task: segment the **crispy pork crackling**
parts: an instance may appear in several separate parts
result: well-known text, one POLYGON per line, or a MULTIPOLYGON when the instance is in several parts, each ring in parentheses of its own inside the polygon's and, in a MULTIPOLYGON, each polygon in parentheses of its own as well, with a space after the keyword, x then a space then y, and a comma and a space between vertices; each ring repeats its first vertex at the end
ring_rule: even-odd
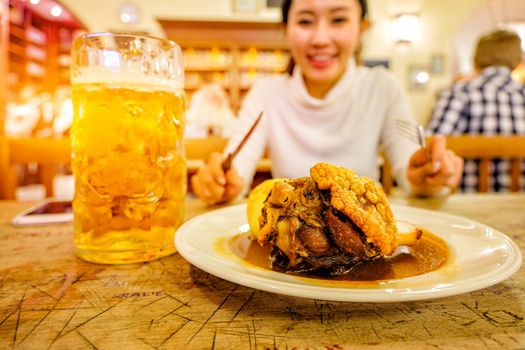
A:
MULTIPOLYGON (((398 240, 397 226, 387 198, 381 187, 371 179, 359 176, 351 170, 324 163, 318 163, 311 168, 309 177, 294 179, 274 179, 266 181, 254 189, 248 199, 248 219, 252 233, 260 245, 271 245, 273 267, 280 270, 312 273, 329 276, 344 274, 357 264, 383 256, 389 256, 395 252, 398 240)), ((412 239, 403 238, 403 243, 412 243, 418 239, 421 232, 411 233, 412 239)))

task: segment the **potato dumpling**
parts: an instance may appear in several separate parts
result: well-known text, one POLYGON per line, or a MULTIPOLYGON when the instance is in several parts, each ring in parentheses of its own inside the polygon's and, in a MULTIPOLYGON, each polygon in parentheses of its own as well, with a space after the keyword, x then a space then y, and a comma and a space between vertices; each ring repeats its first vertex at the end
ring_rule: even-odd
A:
POLYGON ((251 192, 248 198, 247 205, 247 213, 248 221, 252 235, 256 240, 259 234, 260 228, 259 218, 263 209, 265 200, 273 187, 276 183, 286 181, 283 179, 270 179, 266 180, 254 188, 251 192))

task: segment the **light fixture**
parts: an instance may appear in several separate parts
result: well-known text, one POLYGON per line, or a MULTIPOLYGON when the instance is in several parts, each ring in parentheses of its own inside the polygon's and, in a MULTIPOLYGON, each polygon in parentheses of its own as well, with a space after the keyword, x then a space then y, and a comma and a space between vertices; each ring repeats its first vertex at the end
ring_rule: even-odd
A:
POLYGON ((30 3, 34 5, 38 5, 40 2, 40 0, 30 0, 30 3))
POLYGON ((428 72, 426 71, 421 71, 417 73, 415 79, 418 84, 423 85, 427 83, 428 83, 430 77, 428 72))
POLYGON ((392 20, 392 33, 394 41, 400 43, 410 43, 416 40, 420 32, 420 22, 418 14, 401 14, 396 16, 392 20))
POLYGON ((409 73, 409 86, 410 90, 424 90, 428 84, 430 80, 430 74, 426 66, 421 66, 415 65, 417 66, 410 66, 408 71, 409 73))
POLYGON ((62 15, 63 11, 61 7, 58 5, 56 4, 51 8, 50 13, 51 15, 55 17, 60 17, 62 15))
POLYGON ((119 6, 118 11, 118 15, 120 22, 127 25, 131 25, 139 23, 141 19, 139 7, 135 4, 130 2, 125 2, 119 6))

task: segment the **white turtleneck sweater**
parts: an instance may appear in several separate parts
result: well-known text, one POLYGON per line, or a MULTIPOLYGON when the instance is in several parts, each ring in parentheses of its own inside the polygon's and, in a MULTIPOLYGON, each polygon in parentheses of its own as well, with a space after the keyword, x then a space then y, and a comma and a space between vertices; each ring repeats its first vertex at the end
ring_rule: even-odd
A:
POLYGON ((279 178, 291 178, 309 176, 309 170, 314 164, 322 161, 352 169, 360 175, 369 177, 375 180, 379 178, 378 155, 381 144, 393 166, 394 176, 403 187, 407 188, 406 170, 409 158, 418 147, 396 134, 394 120, 400 118, 413 121, 414 118, 402 89, 391 74, 382 68, 369 68, 358 66, 352 60, 341 78, 323 99, 318 99, 308 95, 300 69, 296 66, 293 75, 258 80, 245 98, 234 132, 225 152, 231 152, 246 133, 260 112, 265 111, 262 119, 247 143, 234 161, 234 166, 244 179, 247 186, 251 183, 257 164, 267 148, 272 162, 272 176, 279 178))

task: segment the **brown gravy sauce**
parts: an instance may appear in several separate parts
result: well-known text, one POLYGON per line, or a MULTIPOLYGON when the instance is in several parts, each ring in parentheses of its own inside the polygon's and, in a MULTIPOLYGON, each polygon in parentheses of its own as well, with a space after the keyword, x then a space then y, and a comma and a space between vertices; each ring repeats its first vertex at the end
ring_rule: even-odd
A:
MULTIPOLYGON (((344 281, 349 285, 375 285, 381 281, 407 278, 435 271, 446 265, 450 257, 450 251, 445 241, 423 228, 423 234, 418 244, 412 247, 403 246, 398 248, 397 252, 392 256, 378 259, 357 265, 349 272, 341 276, 333 277, 326 277, 310 274, 301 274, 290 272, 278 271, 300 277, 317 280, 322 284, 326 284, 332 281, 344 281)), ((235 235, 225 242, 231 252, 245 262, 263 269, 272 270, 270 258, 270 248, 266 246, 261 247, 251 236, 249 232, 235 235)))

